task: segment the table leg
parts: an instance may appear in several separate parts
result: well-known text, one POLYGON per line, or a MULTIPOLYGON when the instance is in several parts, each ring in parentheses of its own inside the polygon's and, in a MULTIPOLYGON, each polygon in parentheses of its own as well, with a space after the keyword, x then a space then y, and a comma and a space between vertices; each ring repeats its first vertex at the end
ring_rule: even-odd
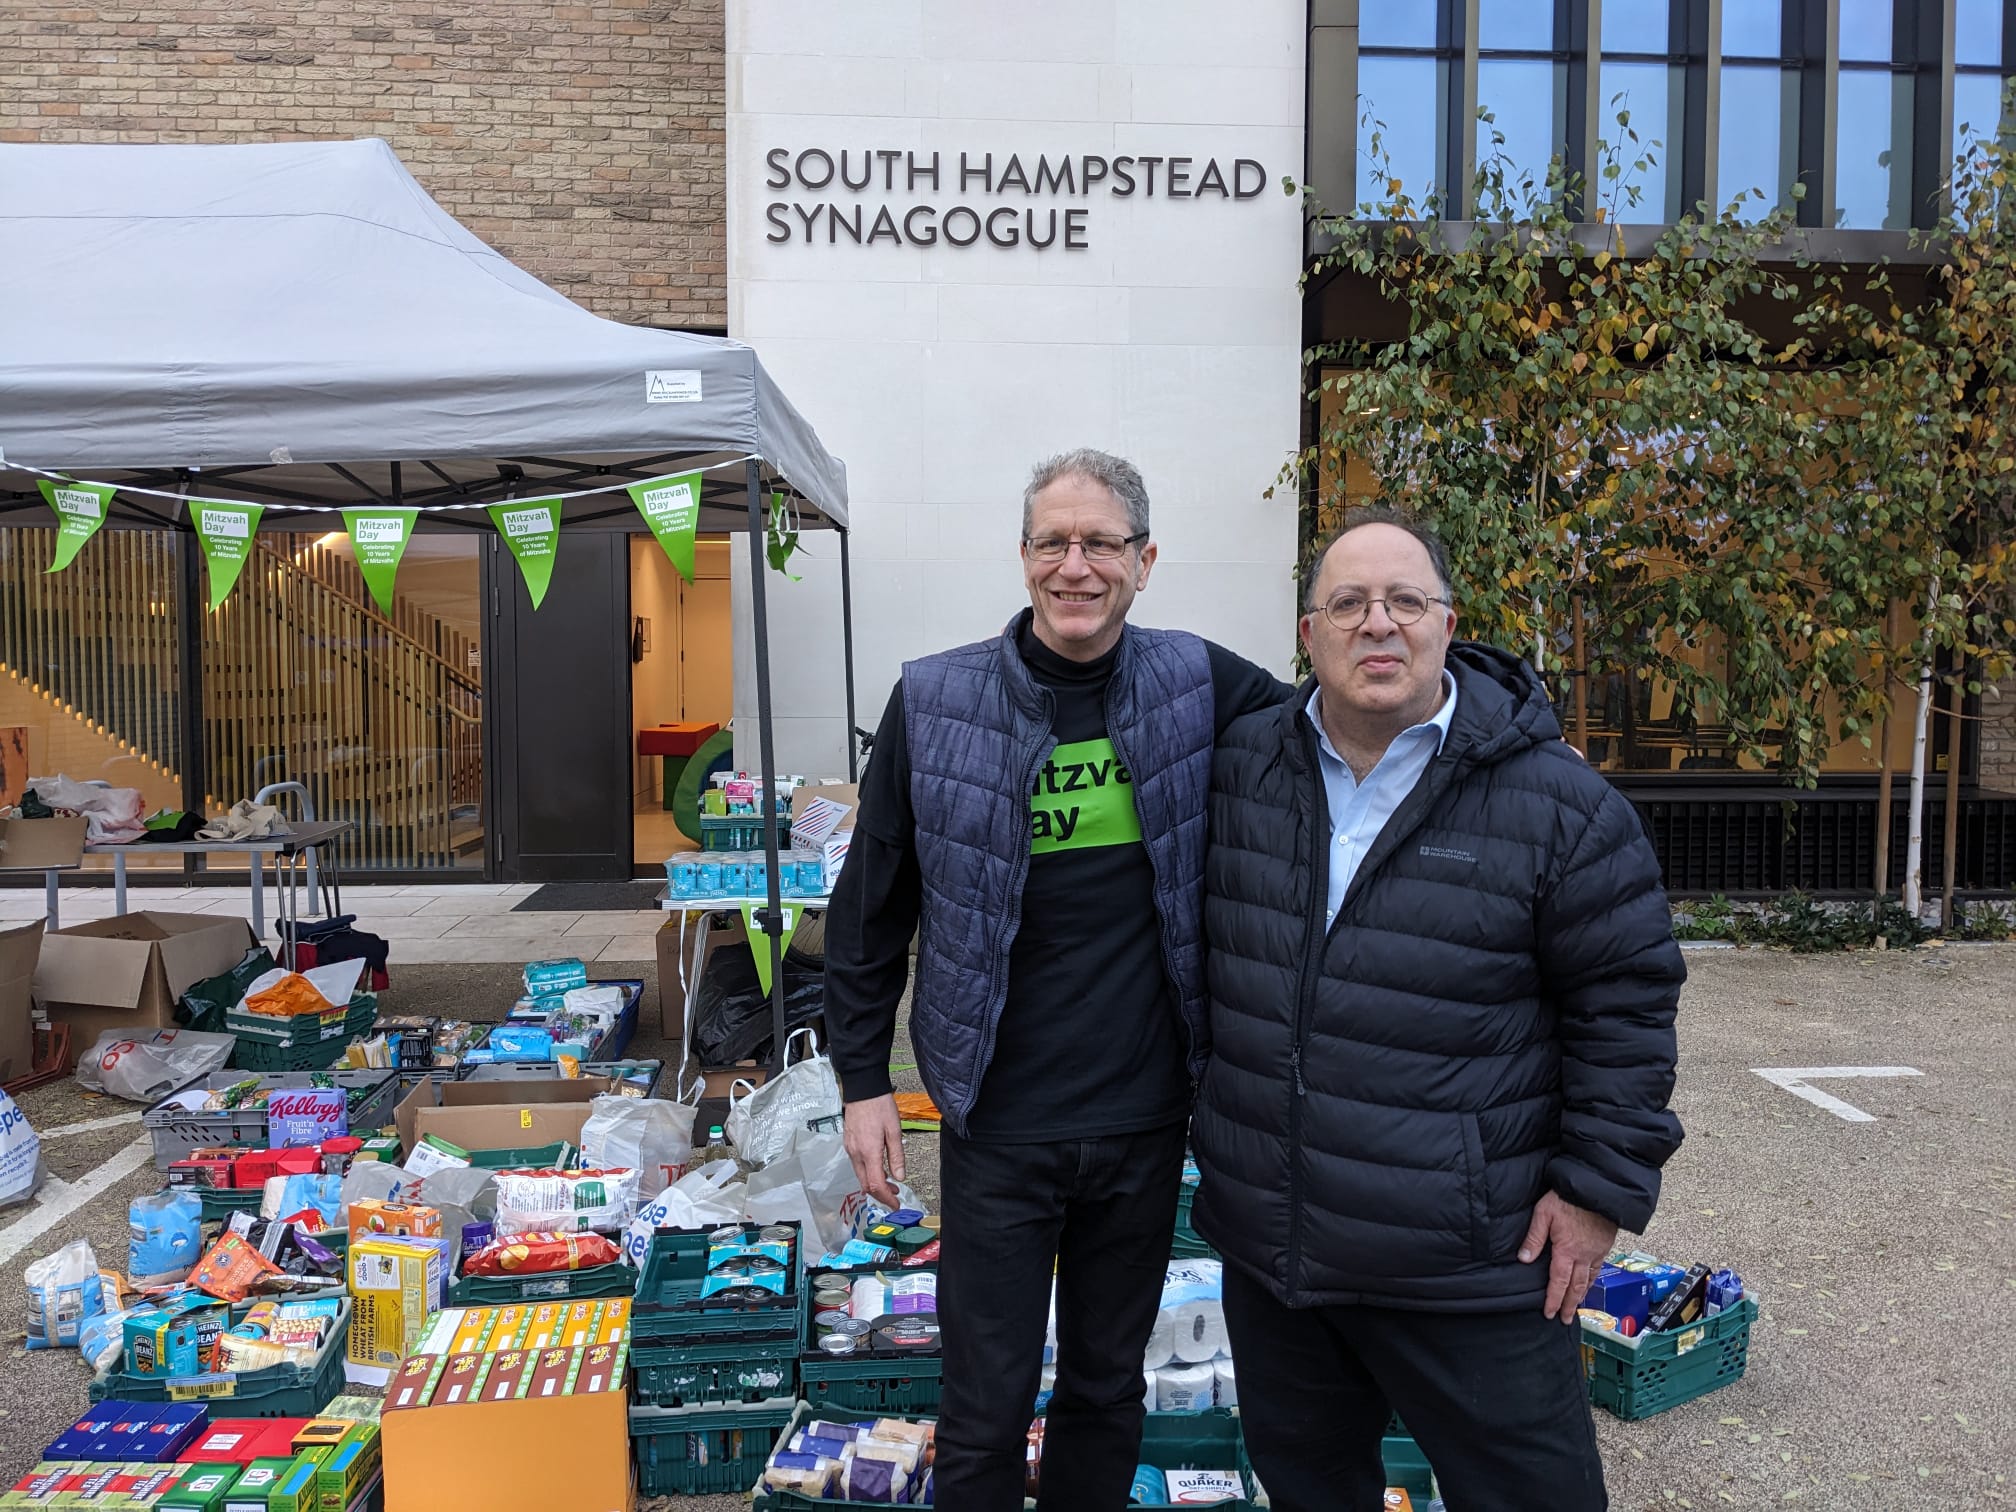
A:
POLYGON ((60 874, 55 870, 47 870, 45 874, 45 904, 46 928, 53 931, 61 928, 60 921, 59 886, 60 874))
POLYGON ((115 914, 123 916, 127 911, 127 893, 126 854, 122 849, 114 853, 115 914))
POLYGON ((251 923, 255 939, 263 943, 264 935, 264 873, 261 853, 254 851, 248 853, 252 911, 251 923))

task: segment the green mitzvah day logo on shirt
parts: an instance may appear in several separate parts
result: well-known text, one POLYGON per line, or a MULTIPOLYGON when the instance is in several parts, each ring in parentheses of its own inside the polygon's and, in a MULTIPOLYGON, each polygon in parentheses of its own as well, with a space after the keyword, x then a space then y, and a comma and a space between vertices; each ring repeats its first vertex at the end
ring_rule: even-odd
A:
POLYGON ((1032 856, 1064 850, 1139 843, 1143 837, 1134 804, 1131 774, 1120 763, 1108 738, 1059 745, 1039 772, 1032 790, 1032 856))

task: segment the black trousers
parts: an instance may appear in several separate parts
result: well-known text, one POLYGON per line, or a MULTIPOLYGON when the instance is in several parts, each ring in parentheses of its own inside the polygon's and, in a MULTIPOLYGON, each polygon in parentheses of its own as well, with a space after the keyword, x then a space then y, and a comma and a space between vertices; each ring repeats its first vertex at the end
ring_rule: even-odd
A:
POLYGON ((945 1370, 935 1465, 936 1505, 961 1512, 1019 1512, 1023 1505, 1026 1439, 1039 1386, 1053 1267, 1057 1286, 1056 1382, 1048 1410, 1040 1502, 1041 1512, 1117 1512, 1125 1506, 1137 1461, 1144 1411, 1143 1357, 1160 1301, 1181 1176, 1185 1131, 1180 1124, 1152 1132, 1057 1143, 991 1146, 944 1133, 941 1142, 942 1229, 939 1304, 945 1370))
POLYGON ((1385 1484, 1379 1445, 1391 1413, 1396 1411, 1434 1468, 1449 1512, 1602 1512, 1608 1505, 1580 1359, 1579 1328, 1545 1318, 1537 1307, 1507 1313, 1452 1314, 1357 1306, 1290 1310, 1253 1279, 1227 1265, 1224 1280, 1224 1310, 1237 1372, 1240 1412, 1254 1467, 1277 1512, 1378 1512, 1385 1484))

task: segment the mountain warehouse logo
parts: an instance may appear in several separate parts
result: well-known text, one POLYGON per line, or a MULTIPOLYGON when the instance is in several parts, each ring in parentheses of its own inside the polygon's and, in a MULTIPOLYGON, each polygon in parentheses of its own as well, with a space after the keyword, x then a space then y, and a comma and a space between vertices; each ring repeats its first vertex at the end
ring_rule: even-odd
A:
POLYGON ((397 518, 357 519, 353 531, 354 540, 359 544, 399 544, 404 538, 406 521, 397 518))
POLYGON ((501 516, 507 535, 520 538, 541 534, 552 529, 551 511, 543 508, 503 512, 501 516))
POLYGON ((674 517, 693 508, 693 490, 690 484, 681 483, 647 490, 641 496, 646 513, 654 519, 664 519, 674 517))
POLYGON ((80 490, 56 489, 54 493, 55 508, 61 513, 90 519, 100 519, 102 513, 99 498, 96 494, 80 490))
POLYGON ((200 510, 201 528, 206 535, 223 538, 240 539, 249 539, 252 534, 249 520, 245 515, 229 511, 206 509, 200 510))

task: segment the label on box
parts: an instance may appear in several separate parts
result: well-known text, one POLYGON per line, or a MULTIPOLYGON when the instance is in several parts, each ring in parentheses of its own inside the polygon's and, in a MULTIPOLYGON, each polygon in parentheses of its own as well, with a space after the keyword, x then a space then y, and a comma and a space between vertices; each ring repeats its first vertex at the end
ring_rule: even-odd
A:
POLYGON ((427 1388, 442 1360, 441 1356, 411 1354, 403 1361, 388 1387, 384 1404, 385 1411, 423 1406, 427 1399, 427 1388))
POLYGON ((270 1094, 267 1105, 269 1140, 275 1148, 307 1146, 348 1133, 346 1092, 341 1088, 311 1088, 282 1088, 270 1094))

